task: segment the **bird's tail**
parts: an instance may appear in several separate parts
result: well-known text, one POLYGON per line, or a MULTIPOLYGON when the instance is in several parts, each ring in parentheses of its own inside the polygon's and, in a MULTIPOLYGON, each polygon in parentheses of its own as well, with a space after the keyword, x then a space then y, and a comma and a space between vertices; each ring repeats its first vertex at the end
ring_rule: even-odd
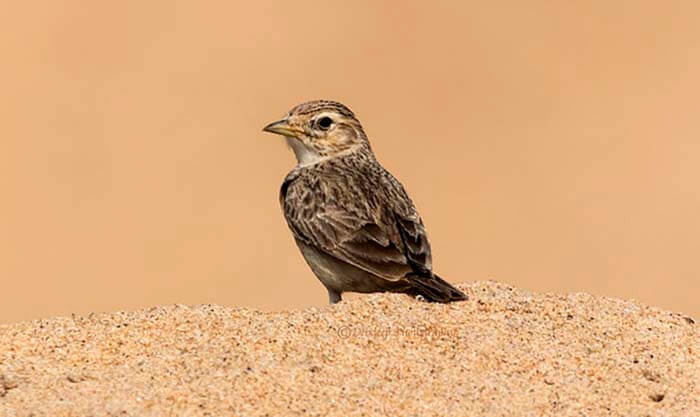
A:
POLYGON ((435 274, 428 275, 410 275, 409 280, 413 287, 406 292, 413 296, 423 296, 426 300, 431 302, 446 303, 457 301, 462 301, 468 299, 467 295, 444 280, 435 274))

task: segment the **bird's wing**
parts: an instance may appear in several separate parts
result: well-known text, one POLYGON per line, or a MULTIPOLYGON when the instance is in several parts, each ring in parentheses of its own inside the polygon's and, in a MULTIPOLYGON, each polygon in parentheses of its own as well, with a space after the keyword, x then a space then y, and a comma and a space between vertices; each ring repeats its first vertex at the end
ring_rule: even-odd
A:
POLYGON ((413 272, 431 273, 431 252, 424 226, 412 202, 399 182, 382 169, 381 176, 372 178, 368 181, 366 177, 353 181, 352 176, 331 179, 307 175, 289 176, 282 187, 280 198, 286 220, 296 239, 313 246, 343 261, 387 280, 396 281, 413 272))

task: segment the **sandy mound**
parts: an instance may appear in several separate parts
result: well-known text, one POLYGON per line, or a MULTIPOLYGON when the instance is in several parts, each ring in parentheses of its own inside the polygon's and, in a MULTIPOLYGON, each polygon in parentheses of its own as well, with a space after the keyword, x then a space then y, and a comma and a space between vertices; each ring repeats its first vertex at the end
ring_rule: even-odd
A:
POLYGON ((697 325, 691 318, 630 302, 585 295, 534 295, 490 281, 460 287, 471 296, 469 301, 450 305, 423 304, 403 295, 375 294, 327 308, 271 313, 209 305, 159 307, 141 311, 58 318, 0 326, 0 415, 215 415, 591 415, 700 415, 700 339, 697 325))

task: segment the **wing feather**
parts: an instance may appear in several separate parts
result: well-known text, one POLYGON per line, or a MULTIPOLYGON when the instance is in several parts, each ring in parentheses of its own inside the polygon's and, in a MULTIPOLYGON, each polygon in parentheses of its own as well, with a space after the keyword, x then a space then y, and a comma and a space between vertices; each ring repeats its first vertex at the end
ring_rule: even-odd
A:
POLYGON ((413 204, 401 184, 381 167, 368 172, 359 173, 350 169, 342 175, 325 176, 316 170, 308 168, 292 171, 282 186, 280 200, 288 224, 296 238, 350 264, 390 281, 402 280, 410 273, 431 273, 431 252, 424 226, 413 204))

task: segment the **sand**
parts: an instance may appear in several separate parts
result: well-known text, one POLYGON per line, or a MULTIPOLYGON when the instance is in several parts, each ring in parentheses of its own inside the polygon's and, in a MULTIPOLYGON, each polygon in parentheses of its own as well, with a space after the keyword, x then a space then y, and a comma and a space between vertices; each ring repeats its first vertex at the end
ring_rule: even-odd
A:
POLYGON ((290 415, 381 415, 404 416, 434 415, 535 416, 700 416, 700 334, 693 318, 632 302, 580 294, 565 295, 533 294, 492 281, 459 286, 470 296, 470 301, 446 305, 430 304, 397 294, 372 294, 328 307, 273 313, 212 305, 155 307, 147 310, 53 318, 0 326, 0 416, 55 416, 244 415, 267 416, 290 415))

